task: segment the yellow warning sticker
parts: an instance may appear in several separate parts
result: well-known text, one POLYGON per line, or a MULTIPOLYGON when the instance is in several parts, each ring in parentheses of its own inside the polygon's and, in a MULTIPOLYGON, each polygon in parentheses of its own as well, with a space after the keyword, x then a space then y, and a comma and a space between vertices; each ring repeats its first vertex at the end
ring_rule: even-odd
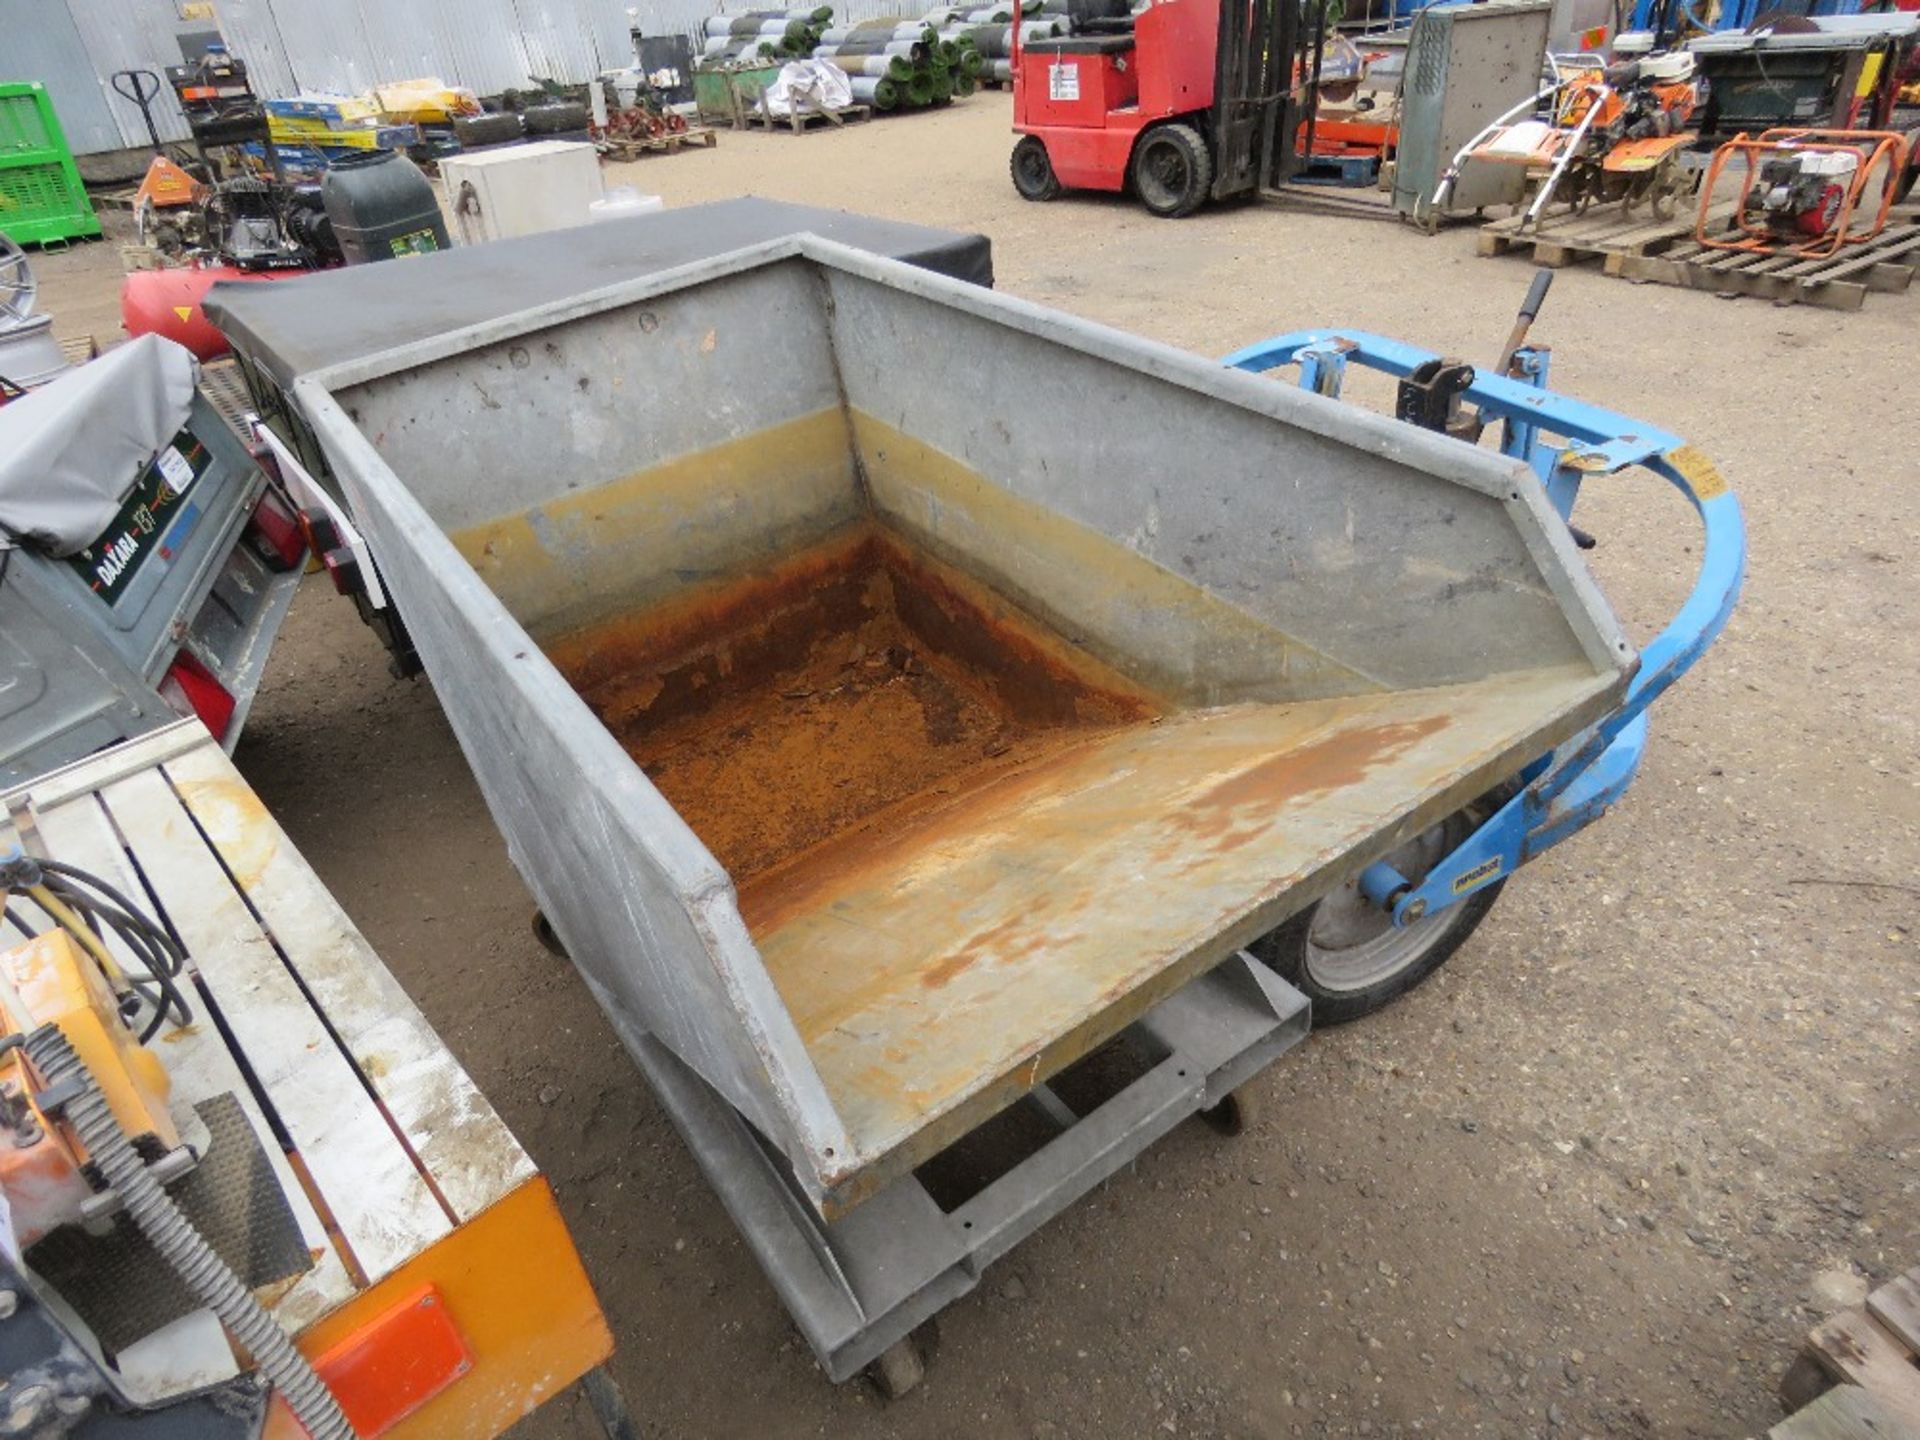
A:
POLYGON ((189 306, 175 306, 171 307, 180 320, 184 322, 190 320, 193 312, 193 307, 189 306))
POLYGON ((1498 875, 1502 868, 1502 857, 1494 856, 1456 877, 1452 883, 1451 889, 1454 894, 1461 894, 1498 875))
POLYGON ((1713 462, 1702 451, 1691 445, 1683 445, 1667 453, 1665 458, 1685 479, 1697 498, 1704 501, 1724 493, 1729 487, 1713 462))

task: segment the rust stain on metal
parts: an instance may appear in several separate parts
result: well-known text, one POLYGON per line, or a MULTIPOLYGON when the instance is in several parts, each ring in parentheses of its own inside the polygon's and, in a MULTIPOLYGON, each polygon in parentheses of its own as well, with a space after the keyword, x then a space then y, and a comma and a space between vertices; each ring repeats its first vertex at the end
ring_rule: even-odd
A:
POLYGON ((1495 675, 1473 685, 1391 693, 1107 539, 1024 506, 963 466, 856 414, 864 490, 851 481, 843 416, 836 412, 646 470, 606 488, 462 533, 461 545, 615 737, 731 875, 743 920, 846 1129, 851 1147, 835 1159, 833 1205, 850 1204, 1089 1050, 1283 913, 1289 896, 1529 735, 1597 694, 1589 671, 1495 675), (1077 615, 1150 612, 1183 620, 1194 639, 1142 660, 1127 629, 1081 644, 1077 615), (1080 606, 1056 604, 1046 583, 1059 575, 1080 606))
POLYGON ((1034 764, 1086 734, 1158 716, 1164 707, 1115 672, 1069 646, 986 588, 870 523, 743 578, 561 637, 547 645, 550 658, 734 877, 750 927, 765 921, 759 879, 813 853, 830 869, 856 859, 909 818, 1034 764))
POLYGON ((554 495, 525 510, 468 526, 450 536, 465 558, 533 637, 545 643, 553 636, 674 606, 692 589, 716 589, 830 536, 858 519, 861 511, 847 448, 844 415, 834 407, 688 455, 675 457, 588 489, 554 495))
POLYGON ((1010 961, 1028 957, 1046 946, 1046 937, 1036 923, 1036 913, 1049 908, 1049 898, 1044 894, 1035 898, 1025 913, 1011 917, 973 936, 963 945, 926 968, 920 978, 921 986, 929 990, 942 988, 982 959, 1010 961))
POLYGON ((941 804, 882 818, 753 882, 743 907, 766 965, 855 1142, 864 1184, 877 1184, 1072 1061, 1256 930, 1258 914, 1281 918, 1288 892, 1404 814, 1410 801, 1486 764, 1499 747, 1592 694, 1593 677, 1545 672, 1449 689, 1195 711, 1088 733, 941 804))
POLYGON ((1268 813, 1287 804, 1342 790, 1364 780, 1373 768, 1449 725, 1447 714, 1431 714, 1411 720, 1371 726, 1337 729, 1321 738, 1268 757, 1225 778, 1191 800, 1179 823, 1197 834, 1224 838, 1249 827, 1235 824, 1240 812, 1252 806, 1268 813))
POLYGON ((280 830, 256 794, 238 778, 233 779, 175 781, 175 790, 186 809, 192 813, 240 887, 246 891, 256 886, 277 854, 280 830))
POLYGON ((742 917, 755 936, 774 930, 893 870, 909 843, 915 850, 940 848, 943 838, 980 834, 991 817, 1037 804, 1060 791, 1062 776, 1080 759, 1126 727, 1106 727, 1058 732, 1006 755, 1002 763, 978 768, 970 784, 931 788, 897 809, 880 812, 836 837, 832 845, 797 855, 739 888, 742 917))

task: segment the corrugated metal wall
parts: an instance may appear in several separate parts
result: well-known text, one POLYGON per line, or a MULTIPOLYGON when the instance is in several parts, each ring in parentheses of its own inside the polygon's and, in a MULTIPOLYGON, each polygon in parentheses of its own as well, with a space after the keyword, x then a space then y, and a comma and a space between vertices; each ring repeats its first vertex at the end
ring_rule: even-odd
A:
MULTIPOLYGON (((601 70, 630 63, 629 26, 637 22, 652 34, 692 32, 711 14, 757 8, 740 0, 636 0, 632 14, 624 0, 216 0, 220 28, 232 50, 246 61, 261 93, 280 96, 303 90, 357 92, 381 82, 430 75, 484 94, 527 85, 537 77, 578 84, 601 70)), ((178 32, 204 28, 204 22, 182 22, 175 0, 0 0, 1 80, 40 80, 48 86, 76 154, 148 145, 138 109, 113 92, 108 79, 114 71, 179 64, 178 32)), ((833 0, 839 19, 922 11, 933 1, 833 0)), ((184 140, 189 132, 165 84, 153 108, 164 139, 184 140)))
POLYGON ((73 19, 60 5, 47 5, 44 0, 0 0, 0 37, 4 37, 4 53, 0 53, 0 82, 38 81, 47 87, 69 144, 78 154, 120 147, 119 133, 73 19))

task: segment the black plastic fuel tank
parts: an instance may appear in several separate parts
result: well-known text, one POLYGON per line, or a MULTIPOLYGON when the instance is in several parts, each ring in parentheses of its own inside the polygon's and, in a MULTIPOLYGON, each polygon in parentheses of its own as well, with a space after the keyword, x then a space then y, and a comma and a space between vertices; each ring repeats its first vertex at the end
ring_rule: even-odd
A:
POLYGON ((403 257, 449 249, 452 243, 431 184, 411 159, 396 151, 375 150, 335 162, 326 172, 321 185, 324 204, 335 238, 349 264, 403 257))

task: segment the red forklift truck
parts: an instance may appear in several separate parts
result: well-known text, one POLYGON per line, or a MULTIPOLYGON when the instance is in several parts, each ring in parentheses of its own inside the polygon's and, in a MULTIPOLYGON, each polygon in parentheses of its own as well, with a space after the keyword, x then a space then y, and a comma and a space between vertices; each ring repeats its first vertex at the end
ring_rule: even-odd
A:
POLYGON ((1132 15, 1117 20, 1089 20, 1074 37, 1022 41, 1018 21, 1011 29, 1016 142, 1009 165, 1015 189, 1027 200, 1052 200, 1064 190, 1132 191, 1153 215, 1170 218, 1188 216, 1205 203, 1273 188, 1298 170, 1309 147, 1326 16, 1320 0, 1150 0, 1132 15), (1303 124, 1309 132, 1306 145, 1296 143, 1303 124))

